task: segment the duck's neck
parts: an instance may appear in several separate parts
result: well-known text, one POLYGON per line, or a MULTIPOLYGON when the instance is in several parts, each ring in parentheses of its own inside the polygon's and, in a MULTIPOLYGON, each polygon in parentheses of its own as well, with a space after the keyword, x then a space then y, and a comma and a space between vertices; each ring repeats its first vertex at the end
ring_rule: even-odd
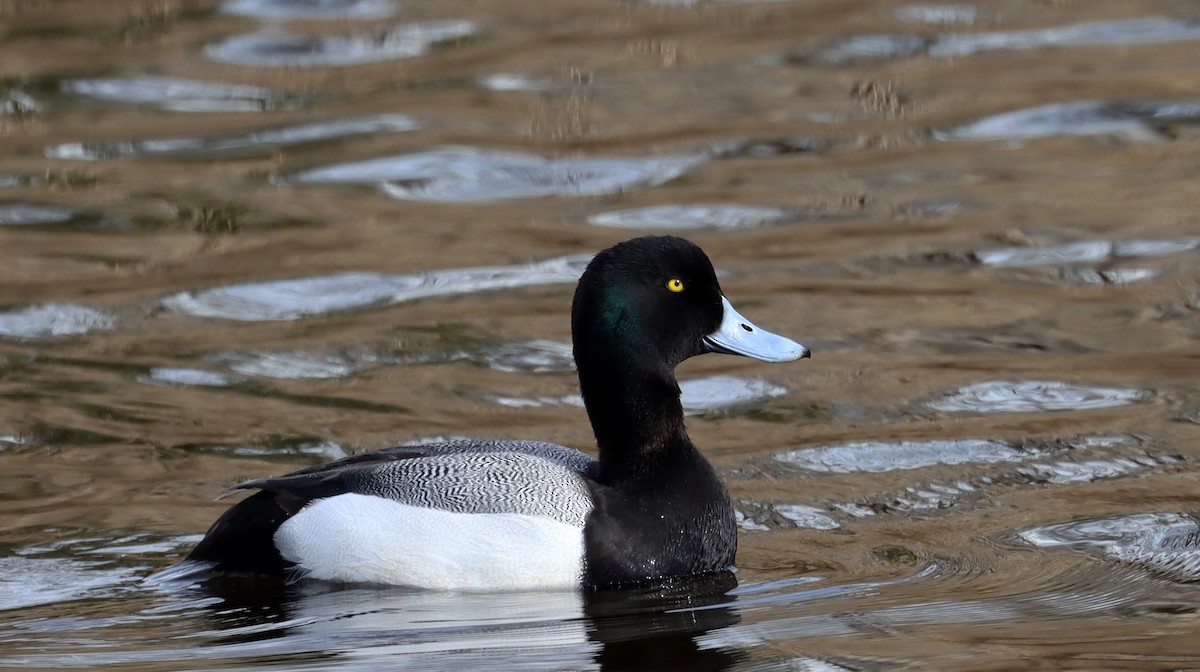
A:
POLYGON ((685 429, 678 384, 670 369, 646 369, 615 367, 581 367, 579 371, 581 390, 599 448, 600 480, 611 483, 646 476, 664 459, 681 451, 694 450, 685 429))

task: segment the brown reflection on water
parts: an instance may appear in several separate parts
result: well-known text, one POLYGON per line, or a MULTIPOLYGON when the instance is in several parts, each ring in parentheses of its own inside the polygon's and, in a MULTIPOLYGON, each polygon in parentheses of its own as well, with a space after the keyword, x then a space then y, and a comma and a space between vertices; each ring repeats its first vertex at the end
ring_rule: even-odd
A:
MULTIPOLYGON (((727 622, 684 634, 715 666, 820 662, 851 668, 909 665, 950 669, 1196 667, 1195 586, 1139 556, 1032 547, 1014 536, 1021 529, 1080 519, 1200 510, 1197 278, 1196 166, 1200 39, 1167 37, 1139 44, 1077 43, 942 56, 926 52, 829 60, 840 39, 865 35, 929 38, 1165 17, 1180 31, 1200 17, 1187 1, 1040 3, 1000 0, 915 12, 905 2, 623 3, 401 3, 394 18, 291 22, 301 34, 367 34, 414 21, 470 19, 479 32, 418 57, 340 68, 276 68, 211 62, 203 46, 262 28, 261 20, 217 12, 215 2, 110 2, 0 2, 0 203, 64 207, 80 216, 55 223, 0 223, 0 327, 33 330, 0 341, 0 582, 41 605, 0 614, 15 633, 82 615, 113 649, 145 652, 113 663, 177 670, 188 656, 160 642, 176 635, 201 646, 215 625, 130 579, 170 563, 228 504, 212 500, 231 484, 351 452, 431 436, 535 438, 587 449, 594 443, 582 408, 556 402, 515 409, 495 399, 554 400, 577 393, 570 369, 508 371, 487 366, 489 348, 539 339, 569 342, 570 282, 451 295, 285 321, 241 322, 190 316, 160 303, 179 292, 346 273, 403 274, 526 263, 593 252, 638 232, 587 224, 596 214, 656 206, 714 203, 783 209, 781 222, 738 229, 730 220, 683 232, 713 257, 727 295, 751 320, 813 346, 814 359, 781 368, 714 356, 685 363, 680 378, 734 376, 769 382, 787 394, 689 418, 691 436, 723 473, 745 519, 739 558, 741 593, 727 622), (667 184, 580 198, 569 193, 585 173, 559 177, 565 196, 462 204, 401 200, 369 185, 289 183, 298 171, 449 146, 559 158, 703 157, 667 184), (166 152, 93 161, 47 158, 46 149, 70 143, 225 137, 380 113, 409 115, 419 128, 199 156, 166 152), (67 83, 108 77, 127 86, 141 74, 263 89, 262 110, 185 112, 151 96, 133 105, 73 94, 67 83), (917 441, 994 441, 1013 452, 1010 460, 950 456, 914 467, 805 470, 776 459, 798 449, 875 442, 902 464, 917 441), (1112 119, 1050 118, 1047 138, 940 141, 941 133, 997 114, 1081 101, 1113 101, 1112 119), (228 363, 245 352, 343 358, 352 374, 238 373, 228 363), (95 309, 113 326, 56 338, 7 313, 44 305, 95 309), (1111 251, 1021 264, 987 263, 986 251, 1052 247, 1109 242, 1111 251), (53 584, 102 579, 96 591, 48 595, 33 570, 42 566, 53 584), (171 625, 145 615, 166 603, 190 615, 171 625), (483 85, 495 74, 521 75, 509 91, 483 85), (133 536, 143 550, 92 553, 133 536), (104 579, 97 557, 128 570, 104 579), (1083 121, 1114 125, 1076 136, 1083 121), (133 613, 149 619, 141 629, 119 620, 133 613), (832 520, 812 528, 806 509, 832 520)), ((0 633, 0 659, 48 665, 81 649, 40 631, 26 641, 0 633)), ((626 645, 596 655, 600 627, 631 637, 619 609, 559 662, 629 660, 626 645)), ((341 602, 296 598, 328 617, 341 602)), ((254 648, 212 666, 254 663, 254 648)))

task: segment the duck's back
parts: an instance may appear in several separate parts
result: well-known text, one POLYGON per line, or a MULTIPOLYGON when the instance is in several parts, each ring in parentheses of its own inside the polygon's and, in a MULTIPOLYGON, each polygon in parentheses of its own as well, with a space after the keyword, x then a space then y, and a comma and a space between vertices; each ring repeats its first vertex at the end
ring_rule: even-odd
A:
POLYGON ((173 575, 232 574, 403 584, 435 588, 478 589, 577 583, 582 569, 582 530, 593 505, 584 476, 596 470, 593 458, 573 449, 545 442, 461 440, 391 448, 353 456, 281 476, 247 482, 237 487, 261 490, 226 511, 173 575), (528 557, 528 548, 543 548, 540 559, 528 557))

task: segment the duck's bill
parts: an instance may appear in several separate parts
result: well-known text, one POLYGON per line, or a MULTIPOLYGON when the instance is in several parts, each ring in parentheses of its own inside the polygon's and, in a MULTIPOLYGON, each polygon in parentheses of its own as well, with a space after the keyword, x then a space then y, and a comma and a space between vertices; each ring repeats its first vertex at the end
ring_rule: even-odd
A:
POLYGON ((791 361, 811 356, 809 349, 802 344, 762 329, 756 326, 735 310, 728 300, 722 297, 724 312, 723 319, 717 330, 702 339, 710 352, 739 355, 774 363, 791 361))

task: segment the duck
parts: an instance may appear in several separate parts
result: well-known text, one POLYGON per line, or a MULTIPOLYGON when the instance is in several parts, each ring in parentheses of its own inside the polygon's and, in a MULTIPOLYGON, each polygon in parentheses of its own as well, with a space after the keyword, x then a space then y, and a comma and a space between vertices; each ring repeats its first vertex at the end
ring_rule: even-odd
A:
POLYGON ((596 254, 579 279, 570 309, 573 351, 582 399, 595 437, 598 458, 565 446, 540 441, 459 439, 398 446, 357 454, 282 475, 250 480, 233 489, 255 491, 223 513, 181 563, 160 573, 156 579, 202 581, 217 577, 265 577, 289 583, 304 581, 397 585, 429 590, 490 591, 581 588, 595 590, 673 581, 731 571, 738 543, 735 512, 723 481, 687 435, 675 369, 682 361, 708 352, 743 356, 775 364, 810 357, 806 345, 757 327, 738 312, 724 295, 711 261, 700 247, 678 236, 647 236, 621 242, 596 254))

